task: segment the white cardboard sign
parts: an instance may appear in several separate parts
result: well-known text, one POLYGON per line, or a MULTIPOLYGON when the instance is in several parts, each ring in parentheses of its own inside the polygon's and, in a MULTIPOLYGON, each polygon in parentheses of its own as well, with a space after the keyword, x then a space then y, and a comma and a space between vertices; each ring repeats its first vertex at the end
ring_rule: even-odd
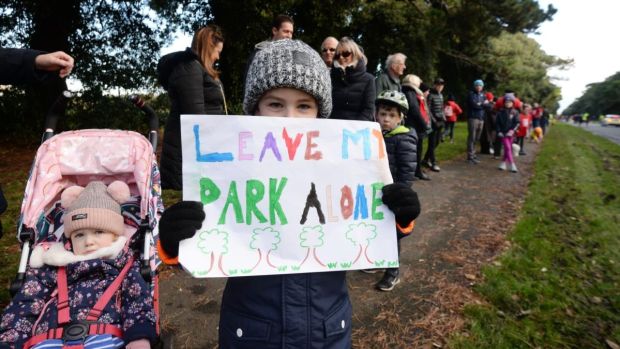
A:
POLYGON ((381 188, 392 181, 381 131, 377 123, 358 121, 242 116, 182 115, 181 120, 183 163, 183 199, 203 202, 206 218, 201 228, 193 238, 181 242, 179 260, 182 266, 195 277, 229 277, 253 275, 283 274, 394 267, 398 266, 398 259, 394 215, 381 201, 381 188))

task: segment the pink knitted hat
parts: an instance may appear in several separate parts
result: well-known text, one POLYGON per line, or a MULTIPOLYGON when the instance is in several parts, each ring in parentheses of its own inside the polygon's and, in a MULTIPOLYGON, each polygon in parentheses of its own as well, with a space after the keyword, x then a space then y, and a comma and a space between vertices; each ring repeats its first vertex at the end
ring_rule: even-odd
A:
POLYGON ((107 186, 102 182, 97 181, 89 183, 86 187, 74 186, 67 188, 61 195, 61 205, 66 209, 64 217, 64 233, 67 238, 70 238, 71 233, 77 230, 87 228, 108 231, 121 236, 124 232, 124 221, 119 204, 127 201, 130 195, 128 186, 124 183, 120 181, 116 181, 107 186))

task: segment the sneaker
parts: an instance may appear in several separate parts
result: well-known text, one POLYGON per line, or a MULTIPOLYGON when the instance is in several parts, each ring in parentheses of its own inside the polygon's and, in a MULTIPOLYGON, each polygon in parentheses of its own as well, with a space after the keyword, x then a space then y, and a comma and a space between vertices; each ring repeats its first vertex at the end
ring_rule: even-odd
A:
POLYGON ((494 155, 494 149, 492 148, 489 149, 489 154, 492 155, 494 155))
POLYGON ((374 274, 380 271, 380 269, 361 269, 360 271, 367 274, 374 274))
POLYGON ((432 165, 430 169, 435 172, 440 172, 440 167, 438 165, 434 164, 435 165, 432 165))
POLYGON ((419 173, 421 174, 416 174, 415 177, 421 180, 431 180, 431 178, 427 175, 423 173, 419 173))
POLYGON ((389 291, 393 290, 395 286, 399 283, 400 283, 400 279, 398 275, 392 275, 386 272, 383 277, 376 285, 377 289, 378 289, 382 291, 389 291))
POLYGON ((527 153, 523 151, 520 151, 519 154, 519 156, 523 156, 527 155, 527 153))
POLYGON ((502 161, 499 166, 498 168, 503 171, 506 170, 507 167, 506 162, 502 161))
POLYGON ((471 164, 477 165, 475 164, 481 163, 479 162, 481 161, 476 158, 469 158, 468 161, 471 164))
POLYGON ((518 170, 515 164, 513 162, 511 165, 511 172, 516 173, 518 172, 518 170))

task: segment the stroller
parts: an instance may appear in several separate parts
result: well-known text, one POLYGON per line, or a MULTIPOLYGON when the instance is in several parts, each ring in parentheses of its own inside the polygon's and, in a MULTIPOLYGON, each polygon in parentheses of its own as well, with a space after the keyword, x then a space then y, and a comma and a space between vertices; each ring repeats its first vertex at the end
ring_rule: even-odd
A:
MULTIPOLYGON (((30 253, 33 246, 42 242, 58 242, 63 235, 62 217, 64 210, 60 204, 60 195, 64 189, 73 185, 84 186, 92 181, 103 181, 106 185, 117 179, 127 184, 131 194, 130 200, 120 206, 134 263, 140 263, 141 275, 150 287, 150 292, 155 303, 153 307, 157 318, 156 331, 159 336, 158 285, 156 269, 159 262, 154 244, 158 219, 163 209, 160 186, 159 172, 155 157, 157 142, 158 121, 154 111, 137 96, 132 96, 131 101, 149 117, 149 139, 132 131, 90 129, 64 132, 53 136, 60 110, 64 109, 71 94, 65 91, 54 104, 46 116, 46 130, 31 169, 21 208, 17 236, 23 246, 17 275, 10 288, 12 297, 18 292, 24 283, 30 253)), ((28 343, 33 345, 40 341, 48 339, 60 339, 64 341, 84 340, 90 335, 99 333, 98 318, 87 318, 89 322, 73 321, 67 316, 60 318, 60 304, 58 327, 30 339, 28 343)), ((61 285, 59 280, 58 291, 58 303, 61 304, 61 285)), ((115 293, 111 286, 107 293, 115 293)), ((64 292, 66 299, 66 286, 64 292)))

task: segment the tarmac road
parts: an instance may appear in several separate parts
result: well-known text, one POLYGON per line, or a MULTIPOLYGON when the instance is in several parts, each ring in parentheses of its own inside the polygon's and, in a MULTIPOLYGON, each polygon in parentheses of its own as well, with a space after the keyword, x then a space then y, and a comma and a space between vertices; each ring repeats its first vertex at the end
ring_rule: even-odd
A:
POLYGON ((571 125, 582 128, 592 133, 603 137, 608 139, 613 142, 620 145, 620 127, 614 126, 609 126, 603 127, 598 123, 590 123, 586 127, 584 123, 580 126, 571 123, 571 125))

